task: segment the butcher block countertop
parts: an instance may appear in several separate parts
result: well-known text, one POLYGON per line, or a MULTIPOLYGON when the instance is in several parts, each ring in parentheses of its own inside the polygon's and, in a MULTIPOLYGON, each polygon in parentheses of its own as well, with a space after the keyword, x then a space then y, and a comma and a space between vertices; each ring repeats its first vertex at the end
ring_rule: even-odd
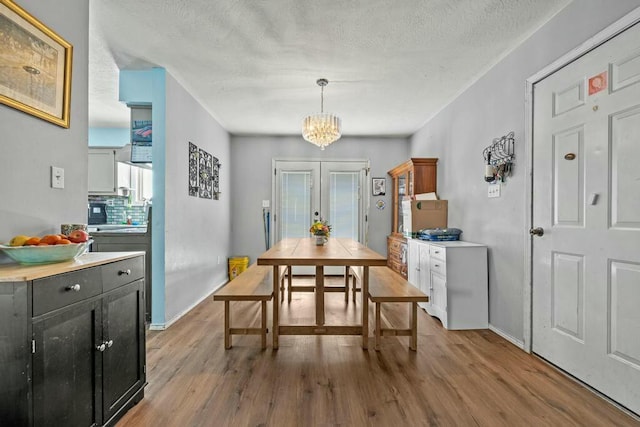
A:
POLYGON ((83 254, 72 260, 62 262, 46 264, 26 265, 15 263, 0 264, 0 282, 14 282, 29 281, 54 275, 61 274, 86 268, 96 266, 134 257, 146 254, 142 251, 136 251, 134 252, 91 252, 83 254))

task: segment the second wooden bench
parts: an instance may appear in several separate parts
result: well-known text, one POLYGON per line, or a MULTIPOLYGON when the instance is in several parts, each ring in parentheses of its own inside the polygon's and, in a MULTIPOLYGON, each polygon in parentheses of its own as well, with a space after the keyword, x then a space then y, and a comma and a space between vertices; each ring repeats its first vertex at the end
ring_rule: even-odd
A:
MULTIPOLYGON (((380 340, 381 336, 410 336, 410 349, 415 351, 417 348, 417 306, 418 302, 429 302, 429 297, 421 291, 412 285, 398 274, 387 267, 369 267, 369 288, 368 293, 369 298, 375 305, 375 349, 379 351, 380 340), (381 304, 403 302, 410 303, 409 318, 409 328, 383 328, 381 320, 381 304)), ((351 271, 356 279, 362 281, 362 267, 350 267, 351 271)))
MULTIPOLYGON (((262 348, 266 348, 267 318, 266 303, 273 298, 272 274, 273 270, 271 266, 259 266, 253 263, 249 268, 240 274, 221 288, 215 292, 213 297, 215 301, 224 301, 225 305, 224 310, 224 320, 225 348, 228 349, 232 347, 232 335, 261 335, 262 348), (257 301, 261 302, 261 325, 259 328, 251 327, 240 328, 236 327, 231 327, 230 301, 257 301)), ((284 266, 280 268, 281 286, 285 273, 289 272, 288 268, 284 266)))

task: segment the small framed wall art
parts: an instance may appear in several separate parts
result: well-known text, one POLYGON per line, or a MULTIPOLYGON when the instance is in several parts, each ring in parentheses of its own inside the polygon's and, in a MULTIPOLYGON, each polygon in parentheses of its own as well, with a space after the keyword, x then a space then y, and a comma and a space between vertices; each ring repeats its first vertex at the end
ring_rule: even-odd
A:
POLYGON ((386 193, 386 179, 384 178, 372 178, 372 195, 375 196, 384 196, 386 193))
POLYGON ((3 63, 0 69, 0 103, 48 121, 62 127, 68 128, 70 124, 70 107, 72 60, 72 46, 53 31, 10 0, 0 0, 0 57, 3 63))

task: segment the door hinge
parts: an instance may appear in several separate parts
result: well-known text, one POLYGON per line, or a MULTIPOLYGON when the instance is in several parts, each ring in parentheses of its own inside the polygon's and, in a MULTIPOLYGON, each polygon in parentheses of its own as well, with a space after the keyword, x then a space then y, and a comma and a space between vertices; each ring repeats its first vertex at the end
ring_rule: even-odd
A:
POLYGON ((31 348, 32 354, 35 354, 36 352, 36 341, 34 340, 32 340, 31 344, 31 348))
POLYGON ((368 222, 368 215, 365 215, 365 222, 368 222))
POLYGON ((143 365, 143 373, 147 374, 146 373, 146 365, 147 364, 143 365))
POLYGON ((277 174, 277 170, 278 169, 274 168, 274 176, 278 175, 277 174))

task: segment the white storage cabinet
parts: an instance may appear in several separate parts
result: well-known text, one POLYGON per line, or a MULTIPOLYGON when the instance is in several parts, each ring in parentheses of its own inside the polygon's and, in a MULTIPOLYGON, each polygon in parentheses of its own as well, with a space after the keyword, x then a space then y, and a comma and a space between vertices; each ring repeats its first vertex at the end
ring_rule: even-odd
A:
POLYGON ((428 295, 430 300, 428 303, 420 304, 429 314, 440 319, 446 329, 488 329, 488 288, 487 249, 484 245, 461 241, 443 242, 436 242, 408 239, 408 281, 428 295))
POLYGON ((121 187, 129 188, 131 184, 131 166, 120 162, 116 161, 116 148, 89 148, 88 153, 88 193, 95 195, 118 195, 121 187))

